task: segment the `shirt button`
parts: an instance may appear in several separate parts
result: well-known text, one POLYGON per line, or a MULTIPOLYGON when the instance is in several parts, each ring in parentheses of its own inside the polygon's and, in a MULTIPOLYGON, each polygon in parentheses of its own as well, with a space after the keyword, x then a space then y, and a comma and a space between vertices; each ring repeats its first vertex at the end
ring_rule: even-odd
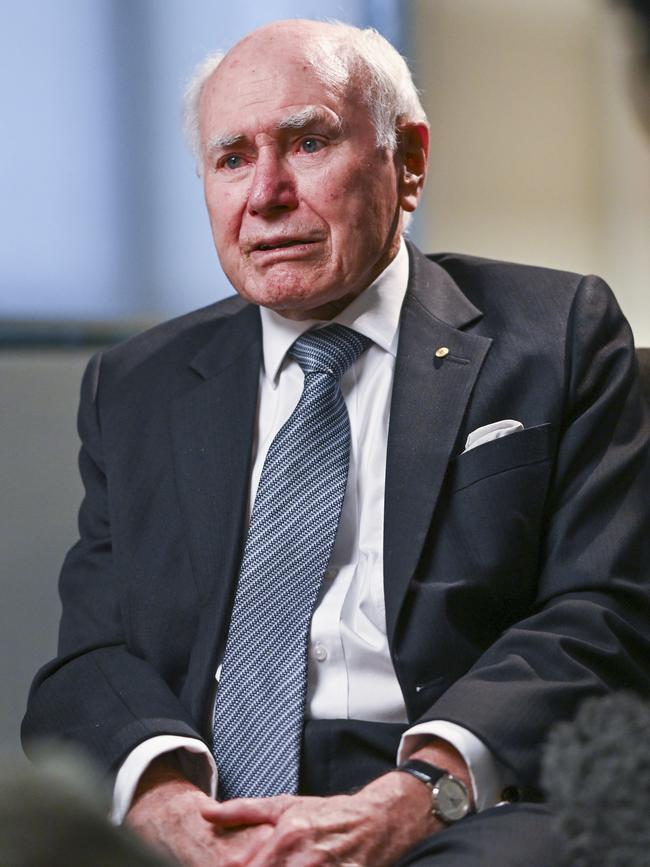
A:
POLYGON ((326 647, 321 643, 315 645, 314 650, 314 657, 318 662, 322 662, 326 660, 328 656, 328 652, 326 647))
POLYGON ((334 568, 328 568, 325 572, 324 577, 328 580, 332 580, 336 577, 337 573, 338 570, 334 568))

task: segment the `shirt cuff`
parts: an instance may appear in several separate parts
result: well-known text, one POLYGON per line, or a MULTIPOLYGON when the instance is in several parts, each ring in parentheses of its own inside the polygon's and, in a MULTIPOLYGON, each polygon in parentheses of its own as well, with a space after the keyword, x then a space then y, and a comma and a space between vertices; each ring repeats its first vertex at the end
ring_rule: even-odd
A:
POLYGON ((115 824, 121 824, 131 805, 136 788, 142 775, 153 760, 166 753, 178 750, 178 756, 183 774, 194 784, 212 797, 216 797, 217 775, 216 764, 208 747, 198 739, 172 735, 160 735, 148 739, 141 743, 130 752, 120 767, 116 777, 113 792, 113 802, 111 818, 115 824))
POLYGON ((410 755, 424 745, 429 737, 438 737, 450 743, 461 755, 468 767, 476 809, 480 811, 495 805, 501 800, 502 792, 507 786, 512 784, 511 775, 505 767, 495 758, 485 744, 475 735, 459 725, 446 721, 432 721, 418 724, 407 730, 402 737, 398 750, 397 759, 398 764, 407 760, 410 755))

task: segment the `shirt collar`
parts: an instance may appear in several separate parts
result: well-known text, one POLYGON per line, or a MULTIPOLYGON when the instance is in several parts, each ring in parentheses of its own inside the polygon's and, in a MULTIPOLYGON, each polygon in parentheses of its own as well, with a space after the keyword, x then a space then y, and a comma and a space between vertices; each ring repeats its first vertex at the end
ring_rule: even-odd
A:
MULTIPOLYGON (((405 243, 402 238, 397 255, 368 288, 362 292, 339 314, 331 321, 347 326, 369 338, 382 349, 392 355, 396 356, 400 313, 408 282, 409 270, 409 259, 405 243)), ((331 323, 317 319, 296 321, 287 319, 269 308, 260 307, 263 338, 263 358, 264 374, 275 388, 279 371, 289 348, 300 335, 311 328, 331 323)))

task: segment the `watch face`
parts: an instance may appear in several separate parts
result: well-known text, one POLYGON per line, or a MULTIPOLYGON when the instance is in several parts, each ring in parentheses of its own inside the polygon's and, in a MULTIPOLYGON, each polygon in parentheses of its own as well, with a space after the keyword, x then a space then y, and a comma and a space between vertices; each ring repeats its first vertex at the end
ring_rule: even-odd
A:
POLYGON ((446 775, 439 780, 434 790, 436 797, 436 812, 444 822, 454 822, 463 818, 469 811, 469 799, 464 785, 458 780, 450 776, 446 775))

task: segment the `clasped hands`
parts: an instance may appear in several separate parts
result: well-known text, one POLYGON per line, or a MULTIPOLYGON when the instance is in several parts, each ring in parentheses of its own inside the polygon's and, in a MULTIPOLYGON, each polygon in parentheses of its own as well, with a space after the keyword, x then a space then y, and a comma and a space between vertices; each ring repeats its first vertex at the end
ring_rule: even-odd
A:
MULTIPOLYGON (((377 778, 355 793, 325 797, 283 795, 270 798, 246 798, 216 803, 182 776, 173 761, 158 761, 145 773, 126 822, 141 837, 186 867, 335 867, 389 867, 421 839, 443 827, 431 814, 431 796, 426 786, 411 776, 395 771, 377 778)), ((430 749, 414 754, 434 762, 430 749)))

